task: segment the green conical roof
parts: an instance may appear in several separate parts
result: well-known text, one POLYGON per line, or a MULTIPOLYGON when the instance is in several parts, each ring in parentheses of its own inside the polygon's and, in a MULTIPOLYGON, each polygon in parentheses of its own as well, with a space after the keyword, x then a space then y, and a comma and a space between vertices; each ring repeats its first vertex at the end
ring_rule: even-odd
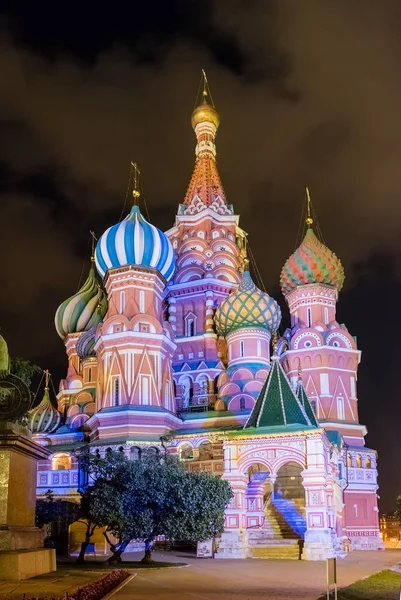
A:
POLYGON ((302 379, 299 378, 297 388, 297 396, 303 407, 312 425, 318 427, 317 419, 311 405, 303 384, 302 379))
POLYGON ((302 427, 317 427, 316 419, 311 420, 297 396, 294 392, 288 379, 282 367, 278 356, 273 356, 270 372, 257 399, 256 403, 244 427, 246 428, 257 427, 255 428, 265 427, 286 426, 299 424, 302 427))

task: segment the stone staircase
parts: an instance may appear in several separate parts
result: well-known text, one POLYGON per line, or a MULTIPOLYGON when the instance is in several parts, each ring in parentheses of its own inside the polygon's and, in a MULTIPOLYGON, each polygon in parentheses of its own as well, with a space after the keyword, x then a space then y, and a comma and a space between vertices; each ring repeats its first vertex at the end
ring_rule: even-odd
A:
POLYGON ((299 553, 299 547, 298 540, 304 537, 306 526, 305 519, 300 512, 300 507, 296 501, 281 499, 274 499, 265 509, 265 520, 262 528, 254 529, 248 529, 248 541, 249 553, 253 558, 274 559, 298 559, 299 553))
MULTIPOLYGON (((306 522, 305 518, 301 513, 301 506, 299 501, 280 498, 278 499, 273 499, 272 504, 281 523, 283 524, 286 531, 292 531, 295 535, 297 539, 304 538, 306 530, 306 522)), ((285 534, 283 537, 287 537, 285 534)))
POLYGON ((298 540, 286 540, 283 539, 279 540, 269 540, 268 545, 255 547, 252 548, 252 558, 265 559, 275 559, 298 560, 299 552, 298 540))

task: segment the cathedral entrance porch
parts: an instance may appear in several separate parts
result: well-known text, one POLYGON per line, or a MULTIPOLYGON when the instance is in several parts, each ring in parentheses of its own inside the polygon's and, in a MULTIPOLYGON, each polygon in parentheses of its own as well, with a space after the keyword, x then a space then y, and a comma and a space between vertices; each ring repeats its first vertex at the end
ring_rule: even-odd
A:
POLYGON ((247 492, 247 536, 250 556, 256 558, 287 558, 300 559, 306 525, 304 510, 305 506, 305 492, 302 484, 301 467, 295 463, 288 463, 280 468, 276 475, 271 475, 262 464, 252 465, 249 469, 249 482, 247 492))

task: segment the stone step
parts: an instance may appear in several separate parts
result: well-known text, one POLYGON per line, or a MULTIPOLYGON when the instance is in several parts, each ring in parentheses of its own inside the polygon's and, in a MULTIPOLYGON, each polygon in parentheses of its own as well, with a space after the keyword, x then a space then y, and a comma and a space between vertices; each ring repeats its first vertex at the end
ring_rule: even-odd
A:
POLYGON ((249 539, 249 546, 253 548, 274 547, 290 547, 296 545, 298 548, 298 541, 293 539, 288 539, 268 538, 264 538, 259 540, 252 540, 252 544, 249 539))
POLYGON ((298 560, 299 556, 299 549, 298 544, 296 539, 293 544, 281 545, 276 545, 254 548, 252 548, 252 557, 260 559, 273 559, 298 560))

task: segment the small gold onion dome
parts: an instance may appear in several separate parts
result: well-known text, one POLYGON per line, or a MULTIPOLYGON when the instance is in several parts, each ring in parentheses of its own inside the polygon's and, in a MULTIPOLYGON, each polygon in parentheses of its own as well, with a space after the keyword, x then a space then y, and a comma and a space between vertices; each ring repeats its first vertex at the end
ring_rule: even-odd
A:
POLYGON ((213 123, 217 130, 218 126, 219 128, 220 120, 219 115, 215 108, 206 102, 206 97, 204 102, 195 108, 192 114, 191 121, 192 128, 195 129, 198 124, 204 122, 209 122, 213 123))

